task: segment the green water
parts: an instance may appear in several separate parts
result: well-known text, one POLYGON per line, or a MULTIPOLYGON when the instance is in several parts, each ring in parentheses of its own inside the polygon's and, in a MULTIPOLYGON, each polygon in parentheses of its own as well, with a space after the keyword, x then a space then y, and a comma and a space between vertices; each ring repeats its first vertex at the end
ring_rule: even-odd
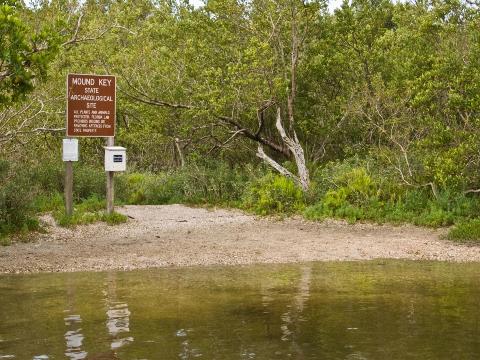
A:
POLYGON ((297 359, 480 359, 480 264, 452 264, 429 262, 374 262, 327 263, 174 269, 127 272, 23 275, 0 276, 0 359, 297 359))

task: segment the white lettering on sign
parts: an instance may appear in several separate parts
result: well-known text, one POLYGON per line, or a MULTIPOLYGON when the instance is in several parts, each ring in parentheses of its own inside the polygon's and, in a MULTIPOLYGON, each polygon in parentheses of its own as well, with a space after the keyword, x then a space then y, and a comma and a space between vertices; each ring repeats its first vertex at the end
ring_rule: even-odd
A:
POLYGON ((85 94, 99 94, 99 88, 85 88, 85 94))
POLYGON ((67 97, 68 101, 67 112, 67 136, 95 136, 110 137, 115 135, 115 105, 116 101, 115 96, 116 92, 115 87, 116 81, 114 76, 106 75, 95 75, 69 74, 67 78, 67 97))
POLYGON ((96 85, 95 84, 95 79, 93 78, 73 78, 72 80, 72 84, 75 85, 92 86, 96 85))
POLYGON ((102 86, 110 86, 112 80, 108 79, 99 79, 99 85, 102 86))
POLYGON ((113 98, 110 96, 90 95, 72 94, 69 99, 73 101, 95 101, 99 102, 100 101, 113 102, 113 98))

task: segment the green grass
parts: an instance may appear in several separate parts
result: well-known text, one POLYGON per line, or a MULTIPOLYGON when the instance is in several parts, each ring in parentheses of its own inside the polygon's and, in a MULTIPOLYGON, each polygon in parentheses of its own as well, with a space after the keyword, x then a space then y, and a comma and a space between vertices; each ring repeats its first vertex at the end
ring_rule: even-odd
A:
POLYGON ((103 221, 107 223, 109 225, 115 225, 119 224, 124 223, 126 222, 128 218, 124 215, 116 212, 114 212, 110 214, 103 213, 101 219, 101 221, 103 221))
POLYGON ((127 220, 127 216, 116 212, 108 214, 103 211, 87 212, 74 212, 73 216, 68 216, 63 213, 61 213, 56 216, 56 220, 58 225, 64 227, 73 227, 79 225, 91 224, 100 221, 105 222, 109 225, 114 225, 126 222, 127 220))
POLYGON ((452 190, 442 190, 438 196, 434 197, 430 189, 416 189, 395 187, 395 184, 386 182, 381 179, 372 177, 364 168, 350 170, 337 174, 319 190, 315 191, 316 196, 311 199, 303 214, 307 219, 316 220, 322 220, 326 218, 335 218, 344 219, 351 223, 358 221, 370 221, 378 223, 390 223, 397 224, 410 223, 418 226, 435 227, 443 227, 461 223, 473 218, 480 216, 480 203, 476 197, 466 195, 461 192, 452 190))
POLYGON ((73 215, 70 216, 66 215, 63 206, 52 213, 58 225, 65 227, 88 224, 94 223, 100 221, 106 222, 107 224, 112 225, 123 223, 127 221, 127 216, 115 212, 111 214, 106 214, 104 210, 106 205, 106 201, 95 196, 74 205, 74 210, 73 215))
POLYGON ((463 242, 480 243, 480 219, 475 219, 467 221, 461 222, 456 225, 452 228, 451 228, 446 237, 449 241, 450 240, 458 242, 463 242))
POLYGON ((63 196, 60 192, 55 192, 51 194, 40 194, 33 199, 33 207, 37 213, 43 213, 60 209, 64 206, 64 201, 63 196))
POLYGON ((0 237, 0 246, 7 246, 11 245, 11 237, 7 235, 3 235, 1 236, 0 237))
POLYGON ((40 223, 36 217, 30 217, 25 219, 21 227, 5 227, 5 226, 0 229, 0 246, 10 246, 13 240, 17 242, 29 242, 31 239, 31 234, 34 232, 45 232, 45 229, 40 226, 40 223))

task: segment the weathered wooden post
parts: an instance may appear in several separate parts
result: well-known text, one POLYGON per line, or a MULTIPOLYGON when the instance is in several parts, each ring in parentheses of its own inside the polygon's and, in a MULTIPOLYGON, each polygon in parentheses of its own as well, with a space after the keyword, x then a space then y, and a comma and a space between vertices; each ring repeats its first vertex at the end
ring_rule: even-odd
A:
POLYGON ((73 212, 73 162, 71 161, 66 161, 65 164, 65 185, 64 189, 65 205, 65 212, 67 216, 72 216, 73 212))
POLYGON ((62 158, 65 163, 65 182, 64 186, 65 208, 65 212, 67 216, 72 216, 73 212, 73 162, 78 160, 78 140, 76 139, 66 138, 68 139, 63 139, 63 147, 62 158))

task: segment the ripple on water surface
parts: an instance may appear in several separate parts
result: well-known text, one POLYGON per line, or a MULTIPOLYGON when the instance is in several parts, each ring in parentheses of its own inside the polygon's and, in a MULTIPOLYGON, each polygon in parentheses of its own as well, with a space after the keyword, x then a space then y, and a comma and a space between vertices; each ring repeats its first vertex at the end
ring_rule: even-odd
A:
POLYGON ((453 264, 437 262, 372 261, 368 262, 345 262, 173 269, 126 272, 13 275, 0 276, 0 359, 68 359, 73 360, 98 359, 273 359, 475 359, 480 353, 480 264, 453 264))

